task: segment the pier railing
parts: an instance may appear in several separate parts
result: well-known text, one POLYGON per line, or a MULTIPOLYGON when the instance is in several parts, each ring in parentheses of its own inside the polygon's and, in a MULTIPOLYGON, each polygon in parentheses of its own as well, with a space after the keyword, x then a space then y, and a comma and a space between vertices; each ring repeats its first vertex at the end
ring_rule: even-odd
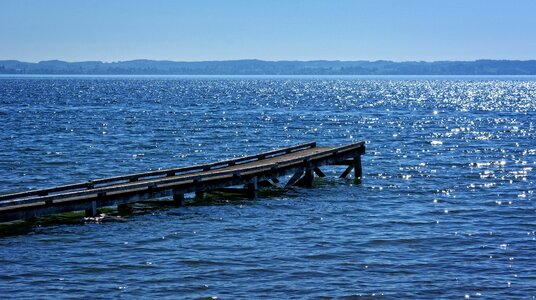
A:
POLYGON ((316 142, 310 142, 279 149, 269 151, 252 155, 243 156, 231 159, 211 163, 153 171, 118 176, 96 179, 85 182, 59 186, 42 189, 38 189, 22 192, 0 195, 0 207, 10 205, 7 200, 26 198, 34 196, 43 197, 54 193, 85 190, 89 192, 94 193, 100 185, 100 187, 110 184, 114 185, 129 182, 134 182, 151 179, 157 179, 163 177, 168 177, 197 172, 202 171, 208 171, 230 166, 239 165, 245 163, 291 153, 298 151, 316 147, 316 142))

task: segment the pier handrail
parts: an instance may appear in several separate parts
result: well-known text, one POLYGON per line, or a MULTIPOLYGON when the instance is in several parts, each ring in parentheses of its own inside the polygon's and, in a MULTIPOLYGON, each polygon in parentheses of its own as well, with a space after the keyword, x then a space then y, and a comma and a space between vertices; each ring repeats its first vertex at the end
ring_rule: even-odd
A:
POLYGON ((46 196, 52 193, 74 190, 94 190, 96 185, 108 184, 111 183, 120 184, 124 181, 129 181, 133 182, 138 181, 143 178, 147 178, 165 175, 166 176, 174 176, 180 173, 184 173, 203 170, 205 171, 248 162, 286 154, 298 151, 316 147, 316 141, 305 143, 283 148, 268 151, 252 155, 243 156, 226 160, 210 163, 198 165, 160 170, 110 177, 91 180, 85 182, 59 186, 50 188, 32 190, 23 192, 5 194, 0 196, 0 208, 3 201, 7 200, 37 196, 46 196))
MULTIPOLYGON (((98 197, 107 196, 108 193, 121 192, 127 192, 138 189, 151 189, 168 188, 172 186, 193 181, 201 182, 227 176, 245 176, 249 173, 254 173, 265 169, 268 170, 291 167, 303 163, 308 160, 313 160, 328 156, 334 153, 340 153, 361 148, 365 142, 359 142, 353 144, 326 150, 319 153, 315 153, 291 159, 279 164, 275 163, 259 165, 245 168, 219 171, 215 170, 208 173, 200 174, 193 173, 167 177, 154 178, 142 181, 126 182, 119 184, 98 187, 94 187, 90 189, 73 191, 59 194, 47 195, 32 195, 37 197, 7 199, 0 201, 0 207, 29 204, 43 202, 51 204, 56 200, 65 199, 71 199, 76 200, 77 197, 85 197, 89 196, 98 197)), ((286 149, 280 149, 249 156, 250 159, 262 155, 274 155, 286 149)), ((206 165, 213 165, 225 162, 247 160, 245 156, 241 158, 214 163, 206 165)), ((301 145, 288 148, 294 148, 301 145)), ((314 148, 316 144, 314 146, 308 148, 314 148)))
POLYGON ((177 178, 162 178, 149 181, 126 183, 122 185, 118 185, 106 186, 87 190, 75 191, 59 194, 35 197, 31 198, 14 199, 6 201, 0 201, 0 207, 29 204, 40 202, 44 202, 52 204, 54 200, 87 196, 91 195, 100 196, 104 196, 108 193, 118 192, 122 191, 127 192, 131 190, 143 188, 153 189, 157 189, 161 187, 161 185, 168 184, 195 181, 204 181, 211 178, 231 175, 234 176, 241 176, 242 172, 258 171, 264 169, 268 170, 278 166, 275 163, 273 164, 265 164, 237 170, 229 170, 199 175, 181 177, 177 178))

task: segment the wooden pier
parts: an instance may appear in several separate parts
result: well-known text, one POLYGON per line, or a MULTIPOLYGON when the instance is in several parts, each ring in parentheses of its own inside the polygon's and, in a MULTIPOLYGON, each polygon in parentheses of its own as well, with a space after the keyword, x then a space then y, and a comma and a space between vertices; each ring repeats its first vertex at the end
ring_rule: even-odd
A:
POLYGON ((198 197, 202 197, 205 192, 219 191, 244 193, 247 197, 255 198, 259 187, 272 185, 279 182, 278 178, 288 175, 292 175, 285 186, 297 185, 307 187, 312 187, 315 174, 320 177, 325 176, 320 167, 326 165, 343 165, 347 166, 341 177, 345 177, 354 169, 356 182, 360 182, 362 177, 361 157, 365 152, 365 143, 361 142, 335 147, 317 147, 316 142, 312 142, 242 157, 206 164, 91 180, 86 182, 43 189, 0 195, 0 222, 5 222, 74 211, 84 211, 88 217, 97 216, 99 207, 120 206, 143 201, 168 197, 178 206, 182 205, 186 193, 194 193, 198 197))

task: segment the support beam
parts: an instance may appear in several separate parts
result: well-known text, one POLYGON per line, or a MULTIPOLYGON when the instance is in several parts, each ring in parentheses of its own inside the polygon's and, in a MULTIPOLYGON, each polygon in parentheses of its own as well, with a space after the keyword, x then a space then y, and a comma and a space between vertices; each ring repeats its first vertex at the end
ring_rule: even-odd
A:
POLYGON ((257 176, 254 176, 251 180, 251 182, 247 184, 248 193, 248 197, 251 199, 255 199, 257 196, 258 185, 258 181, 257 176))
POLYGON ((85 211, 85 216, 88 217, 94 217, 98 215, 97 206, 97 202, 95 201, 93 201, 89 203, 88 202, 89 206, 85 211))
POLYGON ((258 182, 258 185, 261 187, 274 187, 274 183, 273 185, 271 181, 270 183, 270 180, 266 180, 258 182))
POLYGON ((202 199, 204 196, 204 192, 202 191, 196 191, 195 193, 195 197, 198 198, 202 199))
POLYGON ((290 178, 290 179, 285 186, 286 187, 288 187, 293 185, 300 179, 304 172, 305 171, 301 170, 297 172, 290 178))
POLYGON ((319 177, 326 177, 326 175, 319 169, 321 168, 316 167, 315 166, 314 171, 319 177))
POLYGON ((349 173, 354 169, 354 165, 352 164, 350 164, 347 168, 340 176, 340 178, 346 178, 349 173))

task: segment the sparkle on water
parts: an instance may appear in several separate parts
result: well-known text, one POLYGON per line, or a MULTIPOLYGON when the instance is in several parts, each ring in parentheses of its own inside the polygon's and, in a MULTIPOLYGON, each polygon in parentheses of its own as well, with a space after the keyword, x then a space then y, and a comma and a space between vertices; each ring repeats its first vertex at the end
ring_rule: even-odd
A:
POLYGON ((0 116, 3 126, 0 136, 0 193, 5 193, 134 172, 199 163, 315 140, 327 146, 366 140, 368 153, 363 157, 364 181, 360 186, 334 177, 344 170, 335 167, 324 169, 330 178, 315 181, 315 188, 265 192, 257 201, 224 198, 179 208, 139 206, 122 218, 82 220, 68 225, 60 218, 41 226, 39 221, 25 231, 0 237, 0 294, 18 298, 96 297, 233 299, 238 298, 294 299, 330 297, 348 299, 363 297, 426 298, 532 298, 536 293, 536 218, 534 169, 536 164, 536 78, 304 78, 64 77, 25 78, 1 77, 0 82, 0 116))

